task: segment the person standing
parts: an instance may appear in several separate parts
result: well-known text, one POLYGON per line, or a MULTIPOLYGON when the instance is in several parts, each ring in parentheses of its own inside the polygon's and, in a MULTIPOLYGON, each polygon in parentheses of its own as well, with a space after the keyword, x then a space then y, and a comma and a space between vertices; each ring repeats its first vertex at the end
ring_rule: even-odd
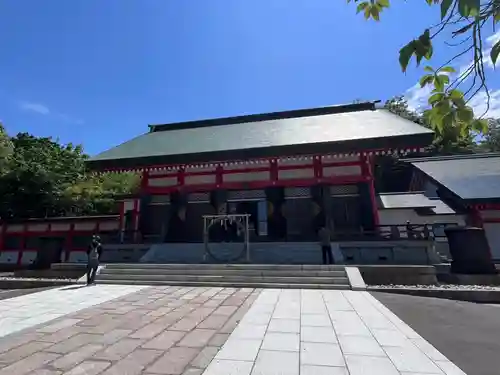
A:
POLYGON ((329 228, 325 226, 322 226, 318 232, 320 245, 322 250, 322 254, 323 264, 334 264, 334 263, 331 244, 331 233, 329 228))
POLYGON ((99 260, 102 254, 102 247, 99 236, 94 235, 92 238, 92 241, 87 251, 88 258, 87 265, 87 285, 90 285, 94 283, 99 264, 99 260))

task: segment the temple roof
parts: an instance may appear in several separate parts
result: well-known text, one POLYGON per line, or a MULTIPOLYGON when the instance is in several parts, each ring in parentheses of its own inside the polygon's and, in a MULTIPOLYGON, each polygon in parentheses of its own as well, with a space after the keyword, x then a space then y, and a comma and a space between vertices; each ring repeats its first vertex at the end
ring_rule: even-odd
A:
POLYGON ((424 192, 400 192, 398 193, 380 193, 377 197, 377 202, 378 208, 385 209, 428 209, 429 214, 443 215, 452 214, 456 212, 439 198, 430 198, 425 195, 424 192))
POLYGON ((357 104, 281 112, 161 125, 150 125, 150 131, 93 157, 88 162, 89 167, 96 170, 138 168, 157 165, 198 163, 273 157, 287 155, 309 155, 327 153, 346 153, 354 151, 425 147, 432 141, 432 131, 384 110, 376 109, 374 103, 357 104))
POLYGON ((428 176, 436 183, 467 203, 485 203, 495 201, 500 201, 500 154, 496 153, 490 153, 486 154, 477 154, 442 157, 435 157, 416 159, 406 159, 412 164, 421 171, 428 176))

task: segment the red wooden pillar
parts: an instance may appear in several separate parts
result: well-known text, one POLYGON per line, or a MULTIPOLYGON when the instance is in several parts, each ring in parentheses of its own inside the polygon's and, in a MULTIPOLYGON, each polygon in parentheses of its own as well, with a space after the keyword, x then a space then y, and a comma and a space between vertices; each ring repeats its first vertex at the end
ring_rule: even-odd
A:
POLYGON ((371 156, 361 155, 362 167, 362 173, 364 178, 365 176, 369 188, 370 198, 372 205, 372 212, 374 223, 376 227, 380 225, 378 210, 377 205, 377 201, 375 191, 374 181, 373 164, 373 159, 371 156))
POLYGON ((482 218, 481 215, 480 209, 477 207, 472 207, 472 213, 471 215, 472 223, 475 227, 482 228, 484 227, 484 223, 482 218))
POLYGON ((141 193, 144 193, 148 186, 149 180, 149 175, 148 171, 143 171, 141 179, 140 189, 141 187, 141 193))
POLYGON ((319 182, 320 182, 323 176, 323 168, 322 163, 321 156, 315 156, 313 160, 313 163, 314 175, 318 183, 319 182))
POLYGON ((65 262, 68 262, 70 257, 70 255, 73 245, 73 240, 75 224, 74 223, 70 223, 70 225, 69 230, 67 234, 65 248, 66 246, 65 253, 65 262))
POLYGON ((119 202, 119 230, 120 232, 124 230, 124 224, 125 206, 125 200, 119 202))
POLYGON ((278 170, 278 163, 277 159, 272 159, 270 162, 270 178, 273 185, 275 185, 278 180, 279 175, 278 170))
POLYGON ((20 266, 22 263, 22 258, 24 251, 26 247, 26 240, 28 233, 28 224, 24 224, 23 227, 23 232, 22 232, 20 248, 18 252, 17 266, 18 265, 20 266))
POLYGON ((2 222, 1 226, 2 225, 0 237, 0 251, 4 250, 4 245, 5 237, 7 226, 6 222, 2 222))
POLYGON ((134 231, 133 235, 134 241, 135 243, 137 240, 137 233, 139 226, 139 209, 140 211, 139 204, 139 199, 137 198, 135 198, 133 202, 133 225, 134 231))
POLYGON ((216 168, 215 175, 216 183, 216 187, 219 188, 223 183, 223 167, 220 165, 219 164, 216 168))

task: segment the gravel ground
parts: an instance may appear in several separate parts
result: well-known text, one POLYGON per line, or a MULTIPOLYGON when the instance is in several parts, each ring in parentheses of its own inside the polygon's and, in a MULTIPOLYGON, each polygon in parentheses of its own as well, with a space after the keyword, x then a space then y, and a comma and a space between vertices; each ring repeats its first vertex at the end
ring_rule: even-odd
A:
POLYGON ((476 285, 457 285, 449 284, 427 285, 406 285, 391 284, 387 285, 368 285, 368 287, 378 288, 383 289, 390 289, 394 288, 401 289, 420 289, 443 290, 495 290, 500 290, 500 286, 476 285))
POLYGON ((77 280, 78 279, 64 278, 44 278, 26 277, 0 277, 0 281, 4 280, 13 281, 11 280, 34 281, 63 281, 72 282, 77 280))

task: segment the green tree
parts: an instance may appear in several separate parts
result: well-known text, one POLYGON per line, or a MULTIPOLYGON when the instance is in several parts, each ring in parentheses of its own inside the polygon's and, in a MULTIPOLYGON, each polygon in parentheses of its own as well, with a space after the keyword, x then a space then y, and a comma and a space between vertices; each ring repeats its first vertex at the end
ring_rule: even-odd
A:
POLYGON ((14 147, 2 123, 0 123, 0 176, 4 175, 7 171, 9 161, 12 155, 14 147))
POLYGON ((66 187, 64 194, 64 201, 66 206, 71 206, 70 211, 83 215, 117 213, 116 197, 124 195, 136 193, 139 187, 140 179, 138 173, 129 172, 124 173, 112 173, 100 175, 96 174, 88 174, 76 183, 66 187))
POLYGON ((488 119, 488 130, 481 141, 479 145, 479 150, 485 152, 500 152, 500 119, 488 119))
MULTIPOLYGON (((407 163, 400 162, 398 155, 377 156, 375 166, 375 177, 376 190, 380 192, 399 192, 408 190, 413 173, 412 167, 407 163)), ((434 140, 430 146, 426 148, 424 152, 420 152, 407 155, 407 157, 420 157, 425 156, 470 153, 474 151, 477 146, 474 142, 472 136, 463 134, 455 128, 451 127, 446 132, 440 133, 435 132, 434 140)), ((385 103, 384 108, 399 116, 428 128, 432 128, 427 119, 424 115, 409 108, 408 103, 403 96, 398 96, 389 100, 385 103)))
POLYGON ((54 216, 78 213, 83 214, 104 214, 116 212, 115 196, 134 192, 140 180, 136 174, 132 173, 97 175, 89 173, 85 170, 85 162, 88 157, 81 146, 63 145, 50 138, 36 137, 27 133, 21 133, 9 139, 2 127, 0 133, 0 168, 4 164, 0 174, 0 214, 3 218, 12 216, 20 218, 54 216))
MULTIPOLYGON (((413 57, 418 67, 423 60, 429 60, 433 57, 434 47, 433 41, 439 36, 448 33, 455 39, 464 38, 456 42, 448 43, 448 47, 454 44, 460 49, 452 59, 446 62, 436 69, 426 65, 425 70, 426 74, 420 80, 421 88, 431 84, 433 88, 432 93, 428 100, 429 108, 423 113, 430 127, 444 138, 458 132, 465 136, 472 132, 485 133, 487 129, 487 122, 481 118, 486 114, 474 114, 473 110, 468 104, 471 98, 480 91, 484 89, 488 95, 486 82, 485 61, 483 54, 483 47, 485 39, 484 28, 488 25, 495 25, 500 19, 500 2, 496 0, 423 0, 430 6, 435 6, 440 15, 441 22, 424 30, 420 35, 401 48, 399 52, 399 63, 404 73, 413 57), (457 72, 450 64, 467 54, 471 55, 471 64, 465 71, 457 72)), ((391 0, 347 0, 348 3, 356 3, 358 13, 362 12, 365 18, 379 21, 381 13, 391 6, 391 0)), ((500 52, 500 40, 493 45, 487 56, 494 65, 500 52)))
MULTIPOLYGON (((469 132, 462 132, 459 128, 452 126, 443 128, 441 132, 435 132, 435 136, 432 145, 426 149, 425 155, 435 155, 469 153, 473 152, 477 145, 474 143, 474 135, 469 132)), ((406 100, 403 96, 398 96, 387 101, 384 106, 389 111, 402 117, 426 127, 433 129, 431 122, 425 114, 421 114, 415 111, 410 109, 406 100)))

